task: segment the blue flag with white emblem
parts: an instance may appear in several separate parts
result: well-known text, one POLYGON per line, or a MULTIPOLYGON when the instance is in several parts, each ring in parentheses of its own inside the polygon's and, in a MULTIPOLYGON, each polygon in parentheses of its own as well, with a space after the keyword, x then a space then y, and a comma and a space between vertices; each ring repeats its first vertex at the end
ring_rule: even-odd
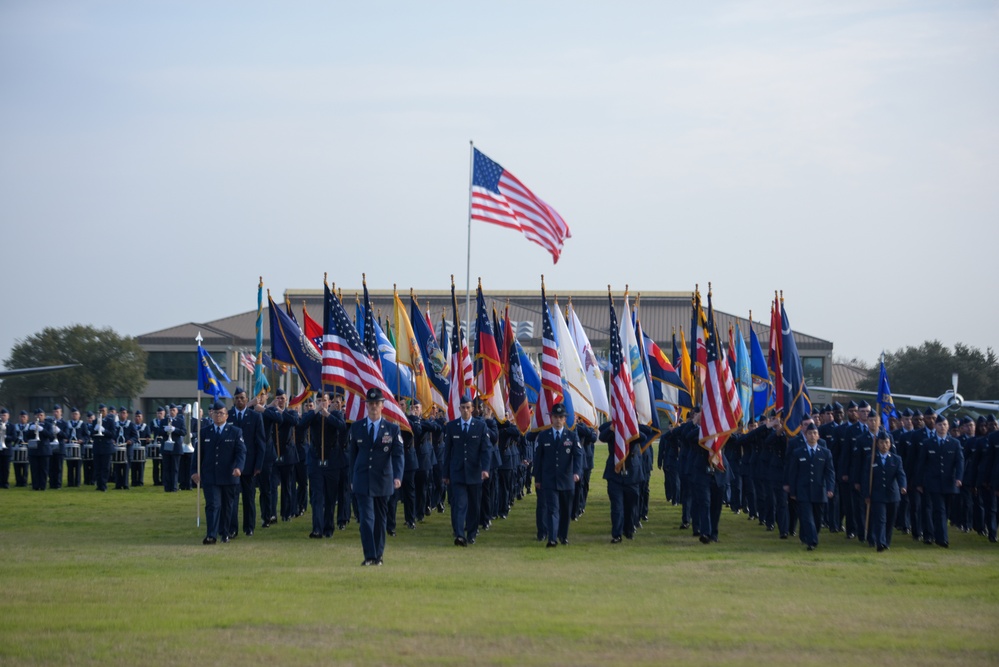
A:
POLYGON ((218 367, 207 351, 198 343, 198 365, 199 369, 198 382, 198 390, 208 394, 217 399, 224 398, 231 398, 231 394, 222 383, 220 383, 211 367, 218 367))

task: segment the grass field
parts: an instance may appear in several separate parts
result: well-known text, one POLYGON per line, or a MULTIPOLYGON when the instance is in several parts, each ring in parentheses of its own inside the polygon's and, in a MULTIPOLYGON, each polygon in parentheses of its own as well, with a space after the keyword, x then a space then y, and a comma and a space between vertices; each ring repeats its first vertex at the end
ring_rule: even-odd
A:
POLYGON ((720 544, 702 545, 679 528, 679 509, 666 505, 657 474, 650 519, 634 540, 611 546, 605 483, 596 479, 587 513, 571 526, 569 546, 548 550, 534 540, 534 495, 517 504, 511 514, 467 549, 453 547, 446 513, 388 540, 383 568, 364 568, 356 524, 322 542, 305 538, 312 526, 308 516, 212 547, 201 546, 204 529, 195 526, 193 491, 167 495, 155 486, 97 494, 92 487, 41 492, 20 489, 0 490, 0 665, 285 664, 577 664, 976 665, 999 663, 999 548, 980 537, 951 532, 951 549, 925 546, 898 534, 891 552, 882 554, 823 532, 818 551, 808 553, 796 539, 781 541, 741 515, 723 512, 720 544))

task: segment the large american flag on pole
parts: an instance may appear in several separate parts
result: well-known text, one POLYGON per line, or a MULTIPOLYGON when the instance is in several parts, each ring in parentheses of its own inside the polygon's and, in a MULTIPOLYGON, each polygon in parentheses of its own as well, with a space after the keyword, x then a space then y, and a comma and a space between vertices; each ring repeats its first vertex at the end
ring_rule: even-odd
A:
POLYGON ((543 310, 542 314, 543 326, 541 368, 541 389, 539 393, 535 412, 536 426, 540 429, 546 428, 551 425, 551 408, 562 400, 563 388, 558 345, 557 344, 546 297, 544 285, 542 280, 541 294, 543 310))
POLYGON ((384 417, 407 432, 411 431, 407 417, 384 380, 380 369, 366 351, 359 334, 350 321, 340 301, 333 295, 328 286, 324 288, 324 332, 322 342, 322 383, 343 387, 350 393, 363 397, 368 389, 375 387, 380 389, 384 397, 384 417))
POLYGON ((473 161, 470 203, 470 219, 476 220, 520 231, 529 240, 541 246, 550 252, 553 258, 553 263, 557 263, 565 239, 572 237, 569 228, 561 216, 554 209, 539 198, 511 173, 473 147, 473 161))
POLYGON ((628 453, 630 443, 640 436, 635 407, 635 398, 632 385, 630 368, 625 365, 618 322, 610 292, 608 292, 610 311, 610 357, 611 389, 610 404, 611 420, 614 431, 614 462, 616 471, 620 471, 624 466, 628 453))
POLYGON ((721 451, 730 434, 738 428, 742 411, 731 369, 725 357, 723 348, 719 347, 717 332, 714 320, 711 293, 709 290, 707 323, 704 332, 704 347, 705 363, 701 405, 702 413, 700 425, 700 445, 711 452, 711 462, 716 468, 724 469, 721 451))

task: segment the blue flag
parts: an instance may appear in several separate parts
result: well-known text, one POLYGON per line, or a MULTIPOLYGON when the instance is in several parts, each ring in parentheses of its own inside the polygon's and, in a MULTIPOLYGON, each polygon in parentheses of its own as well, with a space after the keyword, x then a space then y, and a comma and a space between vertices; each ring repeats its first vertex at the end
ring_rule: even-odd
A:
POLYGON ((736 358, 736 372, 735 376, 737 384, 739 398, 743 408, 740 420, 743 427, 747 426, 751 418, 751 406, 753 394, 753 382, 751 372, 751 363, 745 341, 740 328, 736 328, 736 349, 733 354, 736 358))
POLYGON ((783 381, 785 401, 784 407, 786 414, 784 428, 787 435, 793 437, 799 433, 804 416, 811 413, 811 403, 803 377, 803 370, 787 315, 782 302, 780 306, 782 343, 783 353, 783 381))
POLYGON ((763 352, 759 340, 751 325, 750 328, 750 359, 753 393, 753 413, 755 420, 759 421, 765 413, 774 405, 775 399, 767 359, 763 352))
POLYGON ((897 417, 897 412, 895 408, 890 388, 883 356, 882 354, 880 365, 879 375, 878 394, 877 399, 882 426, 887 432, 889 429, 889 417, 897 417))
POLYGON ((415 301, 411 298, 411 306, 410 319, 420 352, 423 357, 428 378, 433 386, 445 401, 449 395, 450 387, 450 373, 449 360, 444 350, 440 347, 434 334, 428 323, 415 301))
POLYGON ((206 393, 212 396, 216 399, 225 398, 231 398, 231 394, 222 383, 220 383, 213 372, 212 367, 218 367, 214 360, 199 343, 197 348, 199 373, 198 376, 198 390, 206 393))
POLYGON ((271 342, 271 355, 274 361, 290 365, 297 369, 300 378, 308 391, 319 391, 322 386, 322 358, 320 353, 288 314, 276 305, 268 294, 270 320, 271 342))

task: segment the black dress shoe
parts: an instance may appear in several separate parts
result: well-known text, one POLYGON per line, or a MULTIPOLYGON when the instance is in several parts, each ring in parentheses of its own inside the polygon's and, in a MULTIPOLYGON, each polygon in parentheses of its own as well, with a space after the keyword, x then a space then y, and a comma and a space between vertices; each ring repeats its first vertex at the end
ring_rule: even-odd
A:
POLYGON ((361 564, 361 566, 369 566, 373 565, 377 563, 378 562, 372 559, 365 559, 361 564))
POLYGON ((567 539, 563 538, 562 537, 559 541, 563 546, 567 546, 569 543, 567 539))
POLYGON ((397 533, 396 532, 395 530, 390 530, 386 533, 390 536, 391 536, 395 537, 397 533))
POLYGON ((245 536, 253 536, 254 532, 253 530, 246 530, 248 531, 244 531, 245 536))
POLYGON ((273 524, 277 523, 277 518, 276 516, 272 516, 267 519, 268 523, 273 524))
POLYGON ((265 520, 262 523, 261 527, 263 528, 267 528, 271 525, 269 521, 265 520))
POLYGON ((346 524, 344 523, 339 523, 338 526, 338 530, 342 530, 341 531, 345 530, 346 526, 346 524))
POLYGON ((310 532, 308 536, 311 539, 322 539, 322 534, 314 532, 310 532))
POLYGON ((617 544, 622 542, 622 537, 620 536, 616 536, 618 537, 612 537, 611 542, 613 544, 617 544))
POLYGON ((807 547, 807 551, 814 551, 816 547, 814 546, 816 545, 808 545, 807 547))
POLYGON ((455 546, 466 547, 467 543, 465 539, 461 537, 455 537, 454 542, 455 546))
POLYGON ((689 528, 690 526, 691 525, 687 522, 684 522, 680 524, 679 529, 683 530, 689 528))
POLYGON ((553 548, 557 547, 557 542, 553 541, 548 541, 546 544, 546 548, 553 548))
POLYGON ((883 545, 878 545, 876 550, 878 553, 882 553, 885 549, 886 547, 883 545))
POLYGON ((785 540, 783 539, 788 539, 788 533, 781 533, 779 537, 780 539, 785 540))
POLYGON ((332 532, 324 532, 323 535, 324 538, 332 538, 333 534, 332 532))
POLYGON ((708 544, 710 541, 710 537, 704 534, 700 535, 699 539, 702 544, 708 544))
POLYGON ((470 545, 475 544, 476 540, 476 538, 474 537, 470 537, 468 540, 468 544, 470 545))
POLYGON ((384 565, 383 564, 383 560, 382 558, 378 558, 374 564, 378 566, 384 565))
POLYGON ((212 537, 205 537, 203 541, 204 546, 205 545, 213 545, 217 542, 216 538, 212 537))
POLYGON ((228 543, 230 540, 229 536, 227 534, 223 534, 221 538, 221 542, 224 543, 228 543))
POLYGON ((629 533, 631 534, 625 534, 624 537, 629 540, 633 540, 634 538, 634 533, 629 533))
POLYGON ((416 526, 415 523, 411 522, 407 522, 407 524, 406 524, 408 529, 415 530, 416 526))

